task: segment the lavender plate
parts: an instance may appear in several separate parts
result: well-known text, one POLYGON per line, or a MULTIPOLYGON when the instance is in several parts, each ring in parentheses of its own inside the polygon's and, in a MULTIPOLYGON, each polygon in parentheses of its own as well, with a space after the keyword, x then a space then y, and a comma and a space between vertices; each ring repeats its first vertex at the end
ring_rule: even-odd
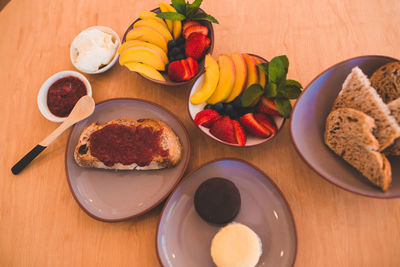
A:
POLYGON ((257 266, 290 266, 294 265, 297 247, 297 238, 294 220, 288 204, 275 184, 262 172, 255 167, 241 160, 233 159, 222 159, 205 164, 184 178, 165 204, 158 227, 156 242, 157 251, 160 262, 163 266, 185 267, 190 266, 214 266, 210 253, 211 240, 220 228, 205 221, 196 213, 193 202, 193 198, 196 190, 201 183, 209 178, 216 177, 223 177, 232 181, 236 185, 240 192, 242 202, 240 211, 234 221, 242 223, 253 229, 259 236, 262 242, 262 248, 263 252, 257 266))
POLYGON ((95 219, 106 221, 122 221, 143 214, 156 206, 165 199, 182 177, 189 161, 190 153, 190 146, 188 134, 182 123, 171 113, 160 106, 143 100, 135 99, 113 99, 97 104, 94 112, 90 117, 74 126, 69 137, 66 152, 66 170, 71 192, 82 209, 95 219), (180 139, 183 149, 183 156, 178 165, 170 169, 147 171, 116 171, 81 167, 77 165, 73 157, 74 150, 78 142, 79 137, 84 128, 96 121, 104 123, 117 118, 139 119, 144 118, 157 118, 167 123, 174 131, 180 139))
POLYGON ((325 121, 331 109, 333 103, 342 87, 343 82, 353 67, 358 66, 370 77, 374 71, 386 63, 399 60, 386 56, 371 55, 369 56, 362 56, 346 60, 331 67, 318 76, 308 85, 296 104, 292 114, 291 125, 291 134, 293 142, 298 152, 308 165, 321 176, 332 183, 348 191, 370 197, 381 198, 391 198, 400 197, 400 158, 389 158, 392 168, 392 184, 387 192, 383 192, 379 189, 375 187, 356 170, 329 149, 324 143, 323 138, 325 126, 325 121))

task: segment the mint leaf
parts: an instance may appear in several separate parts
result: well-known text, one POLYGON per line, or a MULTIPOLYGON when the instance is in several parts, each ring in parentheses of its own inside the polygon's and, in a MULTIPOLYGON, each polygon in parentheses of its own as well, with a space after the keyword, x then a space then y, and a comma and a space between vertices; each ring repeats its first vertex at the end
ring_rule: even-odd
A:
POLYGON ((275 57, 269 62, 268 67, 268 80, 269 82, 278 83, 282 80, 286 78, 286 74, 284 65, 280 58, 279 57, 275 57))
POLYGON ((186 10, 186 5, 185 0, 171 0, 172 4, 172 5, 178 13, 183 14, 185 14, 186 10))
POLYGON ((253 84, 244 91, 241 98, 241 102, 243 107, 248 107, 256 101, 264 92, 263 88, 258 84, 253 84))
POLYGON ((258 67, 266 74, 268 74, 268 63, 261 63, 257 64, 258 67))
POLYGON ((303 88, 301 84, 297 81, 288 79, 287 81, 286 79, 286 85, 289 86, 293 86, 299 89, 302 89, 303 88))
POLYGON ((191 17, 192 20, 203 20, 218 24, 220 23, 212 16, 208 14, 202 13, 198 13, 192 16, 191 17))
POLYGON ((287 57, 286 55, 282 55, 277 57, 281 60, 285 70, 286 75, 287 74, 289 66, 289 62, 287 57))
POLYGON ((198 9, 200 6, 202 2, 202 0, 194 0, 192 4, 190 4, 190 7, 194 9, 198 9))
POLYGON ((163 12, 158 14, 155 16, 163 19, 176 20, 183 21, 186 17, 183 15, 179 13, 175 12, 163 12))
POLYGON ((285 98, 276 98, 275 97, 274 102, 277 107, 278 111, 283 117, 288 118, 289 118, 292 110, 292 108, 291 104, 289 100, 285 98))
POLYGON ((268 83, 265 88, 265 92, 264 95, 269 98, 274 97, 278 96, 277 95, 277 85, 274 83, 268 83))

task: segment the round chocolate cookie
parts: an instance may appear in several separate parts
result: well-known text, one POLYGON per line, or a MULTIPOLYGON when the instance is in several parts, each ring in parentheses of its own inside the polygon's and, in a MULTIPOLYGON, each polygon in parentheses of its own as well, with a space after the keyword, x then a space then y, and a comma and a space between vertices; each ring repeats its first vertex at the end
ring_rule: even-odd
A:
POLYGON ((194 200, 194 205, 196 210, 201 217, 208 222, 216 224, 225 224, 231 222, 239 212, 241 204, 241 200, 239 191, 234 183, 224 178, 211 178, 203 182, 198 188, 195 193, 194 200))

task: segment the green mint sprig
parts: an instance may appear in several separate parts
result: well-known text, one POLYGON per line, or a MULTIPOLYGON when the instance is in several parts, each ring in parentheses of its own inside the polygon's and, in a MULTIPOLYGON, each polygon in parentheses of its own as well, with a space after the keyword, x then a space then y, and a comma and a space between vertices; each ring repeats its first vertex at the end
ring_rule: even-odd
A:
POLYGON ((219 22, 212 16, 208 14, 198 12, 201 4, 203 0, 195 0, 191 3, 187 2, 184 1, 186 0, 172 0, 172 5, 178 13, 172 12, 162 12, 158 14, 157 13, 157 17, 165 19, 174 20, 179 20, 181 21, 186 19, 187 20, 203 20, 218 24, 219 22))
POLYGON ((289 63, 288 59, 286 55, 274 57, 269 63, 256 64, 265 73, 267 80, 265 88, 258 84, 253 84, 243 92, 241 99, 242 105, 243 107, 247 107, 251 106, 263 95, 268 98, 272 98, 280 114, 285 118, 289 118, 292 110, 290 99, 297 99, 301 93, 302 86, 298 81, 287 79, 289 63))

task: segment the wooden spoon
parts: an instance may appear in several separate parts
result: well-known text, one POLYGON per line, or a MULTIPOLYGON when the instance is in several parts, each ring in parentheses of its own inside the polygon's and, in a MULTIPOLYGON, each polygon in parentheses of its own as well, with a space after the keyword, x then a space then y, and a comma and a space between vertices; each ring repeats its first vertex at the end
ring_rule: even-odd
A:
POLYGON ((61 125, 48 136, 44 139, 29 152, 18 162, 11 168, 12 173, 15 175, 19 173, 35 158, 60 135, 71 126, 76 123, 86 118, 92 114, 95 108, 95 102, 91 96, 86 95, 86 96, 81 97, 72 110, 70 114, 61 125))

